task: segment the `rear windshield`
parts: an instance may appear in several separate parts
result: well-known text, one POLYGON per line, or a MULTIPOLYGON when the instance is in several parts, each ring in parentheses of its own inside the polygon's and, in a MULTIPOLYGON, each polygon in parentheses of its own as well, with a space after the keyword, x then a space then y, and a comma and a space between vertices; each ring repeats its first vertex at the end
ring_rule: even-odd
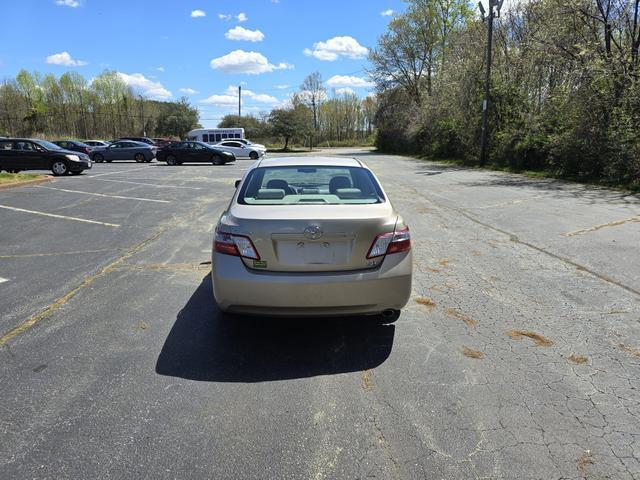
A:
POLYGON ((359 167, 313 166, 258 167, 250 172, 239 193, 238 203, 252 205, 326 204, 332 205, 343 204, 372 204, 381 203, 385 201, 381 188, 369 170, 359 167))

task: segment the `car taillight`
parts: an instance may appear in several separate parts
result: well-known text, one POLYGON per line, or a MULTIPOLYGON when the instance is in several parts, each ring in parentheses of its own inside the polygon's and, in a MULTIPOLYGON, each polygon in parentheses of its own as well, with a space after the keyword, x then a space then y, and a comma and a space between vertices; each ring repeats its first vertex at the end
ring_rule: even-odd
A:
POLYGON ((260 257, 251 240, 248 236, 233 234, 216 230, 214 241, 214 250, 219 253, 253 259, 256 260, 260 260, 260 257))
POLYGON ((392 232, 380 234, 376 237, 368 253, 366 258, 370 259, 386 255, 387 254, 409 251, 411 249, 410 234, 408 226, 395 232, 392 232))

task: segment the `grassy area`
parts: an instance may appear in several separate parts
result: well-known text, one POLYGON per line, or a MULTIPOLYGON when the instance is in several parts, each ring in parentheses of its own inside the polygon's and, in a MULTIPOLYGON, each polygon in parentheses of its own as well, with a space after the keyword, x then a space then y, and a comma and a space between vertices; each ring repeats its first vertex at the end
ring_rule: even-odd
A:
POLYGON ((505 172, 518 174, 533 178, 539 178, 560 180, 569 182, 608 188, 635 193, 640 192, 640 184, 636 183, 628 184, 623 184, 599 178, 590 178, 565 175, 550 171, 528 170, 522 170, 516 169, 506 166, 502 166, 491 164, 481 167, 474 160, 452 159, 442 159, 434 158, 418 155, 409 155, 419 160, 428 161, 472 168, 505 172))
POLYGON ((36 174, 32 174, 20 173, 16 174, 3 172, 4 173, 0 173, 0 185, 14 184, 37 179, 44 178, 44 175, 36 174))

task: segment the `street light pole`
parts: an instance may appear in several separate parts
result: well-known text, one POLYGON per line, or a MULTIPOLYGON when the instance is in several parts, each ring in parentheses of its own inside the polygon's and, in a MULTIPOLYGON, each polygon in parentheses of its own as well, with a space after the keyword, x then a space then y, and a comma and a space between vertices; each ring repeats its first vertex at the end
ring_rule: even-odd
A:
POLYGON ((242 88, 240 84, 238 87, 238 116, 241 117, 241 106, 242 88))
POLYGON ((479 160, 480 166, 484 166, 487 160, 488 138, 488 122, 490 95, 492 52, 493 22, 495 18, 499 18, 500 10, 504 0, 489 0, 489 12, 487 15, 481 2, 477 3, 484 20, 487 20, 487 41, 486 62, 484 98, 483 102, 481 134, 480 145, 480 156, 479 160))

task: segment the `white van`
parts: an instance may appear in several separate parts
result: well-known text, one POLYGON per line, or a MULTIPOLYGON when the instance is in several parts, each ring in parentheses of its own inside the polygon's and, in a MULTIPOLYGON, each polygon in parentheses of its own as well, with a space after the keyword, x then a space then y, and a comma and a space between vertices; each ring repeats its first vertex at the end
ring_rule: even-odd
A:
POLYGON ((196 129, 187 133, 187 140, 194 141, 200 141, 212 144, 220 142, 229 139, 244 139, 245 135, 244 128, 216 128, 212 129, 196 129))

